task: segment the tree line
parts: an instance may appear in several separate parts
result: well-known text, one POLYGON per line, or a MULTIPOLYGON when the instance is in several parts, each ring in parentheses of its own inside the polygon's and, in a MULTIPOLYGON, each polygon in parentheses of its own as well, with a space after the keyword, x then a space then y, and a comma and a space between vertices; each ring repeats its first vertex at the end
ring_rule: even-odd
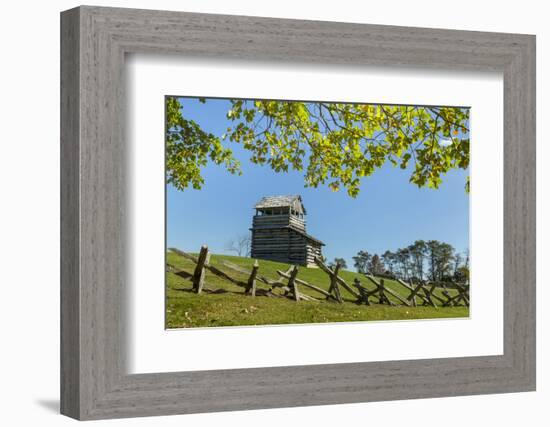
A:
MULTIPOLYGON (((414 243, 394 251, 387 250, 381 255, 363 250, 359 251, 353 258, 355 268, 357 272, 379 276, 395 277, 403 280, 416 282, 426 280, 437 282, 455 281, 464 282, 469 281, 469 251, 457 252, 453 246, 447 243, 436 240, 416 240, 414 243)), ((340 264, 342 268, 347 268, 345 260, 341 258, 335 258, 331 265, 340 264)))

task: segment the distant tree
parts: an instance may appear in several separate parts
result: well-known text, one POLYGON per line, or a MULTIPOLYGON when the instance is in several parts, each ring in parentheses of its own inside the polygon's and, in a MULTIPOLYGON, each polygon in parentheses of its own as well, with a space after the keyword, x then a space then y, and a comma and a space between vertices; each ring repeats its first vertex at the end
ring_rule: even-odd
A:
POLYGON ((463 254, 456 252, 452 245, 435 240, 426 241, 417 239, 412 245, 392 251, 386 250, 381 256, 369 254, 365 251, 360 251, 353 259, 358 272, 377 274, 387 273, 404 280, 420 281, 428 279, 434 281, 466 281, 469 276, 469 252, 468 248, 463 254))
POLYGON ((394 253, 388 250, 387 250, 381 255, 382 260, 385 265, 387 270, 390 274, 395 275, 395 265, 396 257, 394 253))
POLYGON ((336 257, 332 262, 330 262, 328 266, 331 268, 333 268, 338 264, 339 264, 341 269, 347 269, 347 264, 345 260, 346 259, 336 257))
POLYGON ((410 258, 410 263, 412 276, 421 281, 424 277, 424 263, 427 252, 427 246, 425 240, 417 240, 411 245, 407 247, 410 258))
POLYGON ((371 259, 369 265, 369 272, 374 275, 380 275, 385 273, 385 268, 383 263, 381 259, 378 254, 374 254, 371 259))
POLYGON ((397 268, 397 274, 401 279, 405 280, 409 280, 411 276, 411 266, 410 253, 408 248, 401 248, 396 251, 395 255, 397 268))
POLYGON ((464 265, 469 271, 470 266, 469 265, 470 257, 469 248, 467 248, 464 252, 464 265))
POLYGON ((438 272, 440 277, 440 279, 445 276, 452 276, 453 260, 454 262, 455 252, 453 246, 447 243, 441 243, 439 251, 438 268, 438 272))
POLYGON ((463 255, 457 252, 454 256, 453 259, 453 274, 456 275, 461 267, 463 262, 463 255))
POLYGON ((371 258, 372 256, 366 251, 362 250, 358 252, 356 256, 352 257, 352 258, 354 262, 354 266, 359 273, 367 273, 370 264, 371 258))
POLYGON ((451 275, 451 271, 455 254, 454 248, 450 244, 441 242, 436 240, 431 240, 426 243, 429 263, 429 278, 433 281, 439 281, 443 279, 443 277, 451 275))
POLYGON ((427 252, 429 267, 429 276, 430 280, 435 281, 438 279, 438 254, 439 246, 440 242, 435 240, 431 240, 427 242, 427 252))
POLYGON ((243 234, 231 240, 226 244, 225 249, 228 251, 236 253, 238 256, 242 257, 246 256, 246 257, 250 256, 251 248, 251 236, 248 234, 243 234))

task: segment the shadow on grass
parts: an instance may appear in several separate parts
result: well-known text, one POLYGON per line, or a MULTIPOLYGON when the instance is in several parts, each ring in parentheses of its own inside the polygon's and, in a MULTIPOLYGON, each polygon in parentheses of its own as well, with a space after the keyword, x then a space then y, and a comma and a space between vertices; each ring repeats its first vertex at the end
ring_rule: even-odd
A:
POLYGON ((182 271, 175 272, 174 274, 184 279, 190 279, 194 276, 192 274, 182 270, 182 271))
MULTIPOLYGON (((203 288, 202 292, 206 294, 227 294, 225 293, 234 294, 241 294, 238 292, 230 291, 223 289, 217 289, 213 290, 211 289, 203 288)), ((175 291, 191 293, 195 293, 195 290, 192 288, 171 288, 171 290, 175 291)))
MULTIPOLYGON (((232 291, 225 289, 213 289, 204 287, 202 291, 205 294, 213 295, 220 294, 229 294, 242 296, 246 297, 250 297, 252 295, 242 292, 236 291, 232 291)), ((290 296, 286 295, 273 294, 270 290, 262 289, 256 289, 256 296, 260 297, 283 298, 290 298, 290 296)), ((171 290, 180 292, 191 293, 195 293, 195 290, 192 288, 171 288, 171 290)))

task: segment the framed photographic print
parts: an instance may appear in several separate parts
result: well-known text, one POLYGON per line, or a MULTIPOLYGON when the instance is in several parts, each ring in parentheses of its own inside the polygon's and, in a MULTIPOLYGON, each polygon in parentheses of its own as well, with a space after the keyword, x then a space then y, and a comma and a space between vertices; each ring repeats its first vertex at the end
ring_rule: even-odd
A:
POLYGON ((167 254, 166 327, 173 328, 453 317, 469 317, 469 178, 466 172, 454 177, 449 171, 469 169, 469 108, 267 100, 166 97, 167 242, 202 250, 194 255, 171 246, 167 254), (413 235, 442 236, 453 239, 453 244, 433 239, 406 241, 407 230, 413 235), (403 247, 393 250, 380 246, 380 253, 369 253, 378 244, 404 243, 403 247), (232 175, 215 182, 219 165, 232 175), (446 191, 439 190, 448 171, 446 191), (369 250, 360 248, 361 242, 370 242, 369 250), (255 297, 264 296, 268 298, 242 298, 243 293, 255 297), (426 186, 435 191, 417 191, 426 186), (310 228, 318 229, 315 238, 310 228))
POLYGON ((84 6, 61 13, 62 216, 61 393, 62 413, 79 420, 251 409, 535 390, 535 36, 93 7, 84 6))

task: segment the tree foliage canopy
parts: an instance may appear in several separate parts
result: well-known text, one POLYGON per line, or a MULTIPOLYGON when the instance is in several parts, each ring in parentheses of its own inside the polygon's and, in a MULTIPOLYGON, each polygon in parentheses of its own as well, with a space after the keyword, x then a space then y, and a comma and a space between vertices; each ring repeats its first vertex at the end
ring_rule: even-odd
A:
POLYGON ((352 258, 354 262, 354 266, 360 274, 361 273, 368 273, 370 264, 372 257, 373 256, 366 251, 362 250, 358 252, 356 256, 352 257, 352 258))
MULTIPOLYGON (((309 187, 328 185, 334 192, 344 188, 352 198, 358 196, 361 179, 370 176, 387 162, 404 169, 412 163, 410 182, 420 187, 438 188, 445 173, 452 169, 466 169, 469 165, 469 110, 465 108, 307 102, 231 99, 226 116, 230 124, 223 135, 214 135, 203 130, 196 122, 185 118, 185 110, 177 97, 166 97, 167 180, 181 191, 190 185, 199 190, 204 182, 200 169, 209 161, 225 166, 230 173, 241 173, 240 165, 225 141, 241 144, 250 154, 250 159, 253 163, 270 166, 275 172, 285 172, 291 169, 304 172, 305 185, 309 187)), ((469 192, 469 179, 465 185, 469 192)))
POLYGON ((181 104, 177 98, 167 96, 166 101, 166 158, 167 180, 175 187, 182 190, 190 185, 196 189, 200 189, 205 182, 201 174, 201 168, 207 165, 209 159, 217 164, 223 164, 230 173, 240 173, 240 164, 233 156, 232 150, 224 147, 219 137, 205 131, 194 121, 184 118, 181 104))

